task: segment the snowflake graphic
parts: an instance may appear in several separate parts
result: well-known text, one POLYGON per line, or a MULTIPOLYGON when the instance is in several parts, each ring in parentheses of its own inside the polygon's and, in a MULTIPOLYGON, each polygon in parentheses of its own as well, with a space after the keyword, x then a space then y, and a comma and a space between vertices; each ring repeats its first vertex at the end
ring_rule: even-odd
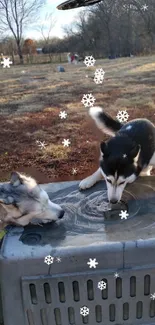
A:
POLYGON ((85 317, 85 316, 89 315, 89 308, 86 306, 84 306, 80 308, 80 314, 85 317))
POLYGON ((100 69, 96 69, 95 72, 95 77, 100 77, 98 78, 103 77, 104 79, 105 72, 101 67, 100 69))
POLYGON ((65 146, 63 147, 67 146, 68 147, 71 143, 69 139, 64 139, 62 142, 62 144, 65 146))
POLYGON ((75 168, 72 169, 72 174, 75 175, 77 174, 77 169, 75 168))
POLYGON ((122 111, 119 111, 116 117, 119 121, 120 122, 126 122, 128 120, 129 116, 126 110, 122 111))
POLYGON ((148 10, 148 6, 146 5, 147 4, 143 5, 141 9, 145 11, 148 10))
POLYGON ((155 293, 154 293, 150 295, 150 299, 155 300, 155 293))
POLYGON ((41 149, 45 149, 45 146, 47 146, 45 143, 45 141, 42 142, 38 140, 35 142, 39 145, 37 146, 41 148, 41 149))
POLYGON ((123 158, 126 158, 127 156, 127 154, 123 154, 123 158))
POLYGON ((115 278, 118 278, 119 276, 120 275, 116 272, 114 275, 115 278))
POLYGON ((82 100, 81 101, 84 105, 85 107, 89 107, 94 105, 95 100, 96 100, 92 94, 91 93, 89 94, 84 94, 82 100))
POLYGON ((89 265, 89 268, 96 268, 96 265, 98 265, 98 262, 96 262, 96 258, 93 259, 89 258, 89 262, 86 263, 89 265))
POLYGON ((100 84, 103 83, 104 77, 105 72, 104 71, 101 67, 100 69, 96 69, 95 72, 94 77, 94 81, 96 84, 100 84))
POLYGON ((129 215, 125 209, 125 211, 121 210, 121 213, 118 215, 121 216, 121 219, 127 219, 127 215, 128 217, 129 215))
POLYGON ((86 56, 84 62, 87 67, 94 66, 94 65, 96 61, 93 57, 92 55, 90 56, 86 56))
POLYGON ((67 113, 64 111, 60 111, 59 117, 62 119, 64 118, 64 120, 67 116, 67 113))
POLYGON ((49 255, 45 257, 44 262, 49 265, 53 263, 54 261, 54 257, 53 257, 50 255, 49 255))
POLYGON ((61 258, 60 257, 56 257, 56 262, 60 263, 61 262, 61 258))
POLYGON ((101 291, 102 290, 106 289, 106 284, 107 286, 106 281, 105 283, 102 279, 102 281, 98 282, 98 287, 101 291))
POLYGON ((10 68, 10 64, 14 63, 11 61, 10 62, 10 58, 4 58, 2 62, 1 60, 1 64, 3 65, 3 68, 7 68, 5 67, 10 68))
POLYGON ((97 84, 102 84, 104 79, 104 77, 94 77, 94 82, 97 84))

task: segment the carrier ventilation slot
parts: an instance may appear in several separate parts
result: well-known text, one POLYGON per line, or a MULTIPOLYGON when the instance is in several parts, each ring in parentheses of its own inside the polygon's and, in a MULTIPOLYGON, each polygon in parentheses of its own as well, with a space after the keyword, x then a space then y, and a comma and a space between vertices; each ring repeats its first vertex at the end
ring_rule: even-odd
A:
POLYGON ((121 298, 122 296, 122 279, 118 277, 116 280, 116 296, 117 298, 121 298))
POLYGON ((97 323, 101 323, 102 321, 102 309, 100 305, 97 305, 95 308, 96 321, 97 323))
POLYGON ((27 313, 28 325, 35 325, 34 320, 33 314, 31 310, 29 309, 28 308, 27 313))
POLYGON ((52 302, 51 298, 51 294, 50 287, 49 283, 44 283, 44 290, 45 300, 47 304, 50 304, 52 302))
POLYGON ((92 280, 88 280, 87 283, 87 290, 88 300, 94 300, 94 296, 93 281, 92 280))
POLYGON ((138 303, 137 301, 136 308, 136 317, 137 319, 141 319, 142 318, 143 308, 143 304, 140 300, 138 303))
POLYGON ((36 291, 36 287, 35 284, 29 284, 30 293, 32 305, 33 304, 35 305, 39 303, 38 302, 36 291))
POLYGON ((144 278, 144 295, 150 295, 150 276, 148 275, 147 274, 144 278))
POLYGON ((71 307, 69 307, 68 310, 68 316, 69 324, 71 325, 75 325, 75 313, 73 308, 71 307))
POLYGON ((100 281, 104 281, 106 284, 106 289, 102 290, 102 299, 107 299, 108 297, 108 283, 107 279, 106 280, 105 278, 100 281))
POLYGON ((89 316, 84 316, 86 317, 82 316, 83 325, 84 324, 88 324, 89 320, 89 316))
POLYGON ((72 281, 73 294, 73 298, 75 302, 76 300, 76 302, 80 300, 79 286, 78 281, 74 281, 73 283, 72 281))
POLYGON ((150 308, 149 313, 150 318, 155 317, 155 300, 151 300, 150 304, 150 308))
POLYGON ((42 325, 48 325, 47 312, 45 308, 44 308, 40 310, 40 313, 42 325))
POLYGON ((57 325, 62 325, 61 319, 61 315, 60 310, 59 308, 55 308, 54 311, 55 318, 56 324, 57 325))
POLYGON ((133 275, 130 279, 130 295, 131 297, 135 297, 136 295, 136 277, 134 276, 133 275))
POLYGON ((64 283, 63 282, 59 282, 58 284, 59 298, 60 302, 64 303, 66 301, 65 296, 65 290, 64 283))
POLYGON ((128 303, 124 303, 123 306, 123 320, 128 320, 129 318, 129 304, 128 303))
POLYGON ((112 303, 109 307, 109 319, 111 322, 115 321, 115 305, 113 304, 112 303))

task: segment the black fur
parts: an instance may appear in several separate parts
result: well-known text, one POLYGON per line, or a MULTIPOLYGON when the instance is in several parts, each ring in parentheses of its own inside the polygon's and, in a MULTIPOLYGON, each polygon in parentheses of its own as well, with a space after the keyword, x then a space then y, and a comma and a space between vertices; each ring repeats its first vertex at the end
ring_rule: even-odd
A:
POLYGON ((105 128, 109 129, 116 133, 116 135, 105 143, 101 143, 101 152, 103 153, 103 157, 100 162, 100 165, 106 175, 114 175, 117 169, 118 174, 127 177, 134 173, 137 177, 142 170, 148 166, 150 161, 152 157, 155 152, 155 127, 149 120, 145 119, 136 119, 129 122, 124 125, 119 122, 112 119, 109 115, 104 112, 99 112, 97 115, 97 120, 105 126, 105 128), (139 160, 135 164, 134 159, 137 155, 140 148, 139 160), (125 159, 123 156, 125 153, 127 156, 125 159))

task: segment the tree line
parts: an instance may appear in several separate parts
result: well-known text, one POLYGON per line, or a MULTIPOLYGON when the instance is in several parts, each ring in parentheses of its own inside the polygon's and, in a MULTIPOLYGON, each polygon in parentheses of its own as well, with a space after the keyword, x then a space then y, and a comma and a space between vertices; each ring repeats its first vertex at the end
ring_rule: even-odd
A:
MULTIPOLYGON (((74 23, 64 28, 65 35, 63 39, 55 38, 50 38, 50 33, 54 25, 54 19, 52 14, 45 18, 50 20, 49 29, 46 33, 41 26, 42 40, 35 41, 36 46, 42 46, 43 52, 49 54, 50 61, 52 57, 52 53, 77 52, 82 57, 90 53, 96 58, 101 58, 106 57, 113 58, 123 56, 138 55, 140 54, 153 53, 155 48, 155 0, 104 0, 93 6, 87 7, 79 13, 74 23)), ((24 43, 23 36, 23 32, 34 18, 37 19, 36 12, 38 13, 46 2, 43 0, 0 0, 0 32, 5 33, 9 29, 13 37, 8 39, 10 46, 15 48, 20 59, 20 63, 23 63, 24 43)))

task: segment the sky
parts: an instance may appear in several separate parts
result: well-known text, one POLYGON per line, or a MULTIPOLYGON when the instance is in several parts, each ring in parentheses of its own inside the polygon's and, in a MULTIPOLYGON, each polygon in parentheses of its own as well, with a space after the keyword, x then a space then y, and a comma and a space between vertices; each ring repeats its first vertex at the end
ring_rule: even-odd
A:
MULTIPOLYGON (((76 17, 78 14, 82 9, 83 8, 79 8, 68 10, 60 10, 56 9, 57 6, 63 2, 65 1, 63 0, 46 0, 46 5, 44 5, 42 11, 41 16, 39 20, 37 23, 31 24, 31 28, 27 29, 27 30, 24 34, 25 38, 32 38, 32 31, 33 33, 33 39, 37 39, 41 38, 41 33, 37 30, 36 25, 38 24, 39 25, 44 24, 45 28, 47 28, 47 32, 48 30, 48 23, 45 19, 45 15, 48 13, 53 12, 56 22, 55 26, 52 30, 50 36, 52 37, 56 36, 62 38, 63 38, 64 34, 63 29, 62 31, 62 26, 70 25, 71 23, 76 21, 76 17)), ((46 31, 45 34, 46 36, 46 31)))

